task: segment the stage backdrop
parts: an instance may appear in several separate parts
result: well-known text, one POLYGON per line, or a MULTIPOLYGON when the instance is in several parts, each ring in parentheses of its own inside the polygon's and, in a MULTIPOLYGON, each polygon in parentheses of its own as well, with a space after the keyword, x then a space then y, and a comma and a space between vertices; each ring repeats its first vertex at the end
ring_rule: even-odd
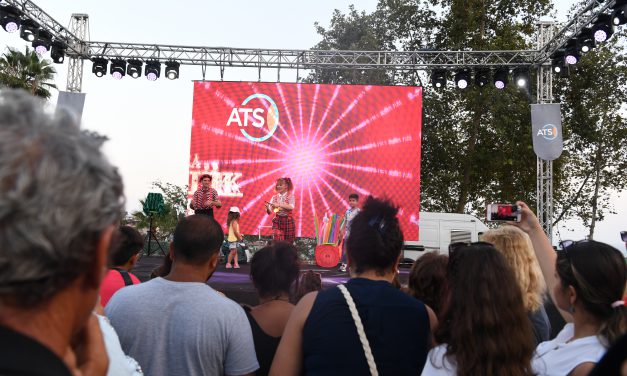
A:
POLYGON ((349 193, 358 193, 362 202, 367 195, 386 196, 401 207, 400 218, 406 240, 417 240, 420 193, 420 166, 422 89, 417 87, 233 82, 195 82, 191 133, 189 191, 190 197, 199 186, 198 177, 205 172, 213 176, 213 187, 219 192, 223 207, 215 211, 217 219, 224 227, 229 206, 238 206, 242 213, 240 226, 244 234, 269 234, 272 217, 266 214, 264 204, 274 193, 275 180, 280 177, 292 177, 296 202, 294 213, 297 237, 314 237, 314 212, 320 218, 326 213, 345 214, 349 193))

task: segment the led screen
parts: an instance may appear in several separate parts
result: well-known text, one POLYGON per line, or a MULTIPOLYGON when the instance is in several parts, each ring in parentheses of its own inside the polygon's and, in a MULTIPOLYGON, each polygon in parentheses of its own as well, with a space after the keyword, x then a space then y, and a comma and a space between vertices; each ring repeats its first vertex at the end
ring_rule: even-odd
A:
POLYGON ((218 191, 223 207, 215 211, 215 218, 224 226, 229 207, 236 206, 241 210, 240 228, 244 234, 269 234, 272 218, 265 212, 264 201, 269 201, 274 192, 275 180, 280 177, 290 177, 294 183, 296 236, 301 237, 314 237, 314 213, 319 219, 326 213, 345 214, 349 194, 357 192, 362 202, 367 195, 386 196, 400 207, 400 219, 406 240, 417 240, 420 193, 420 166, 422 91, 419 87, 236 82, 195 82, 194 87, 189 176, 190 197, 198 187, 198 177, 205 172, 212 175, 214 188, 218 191))

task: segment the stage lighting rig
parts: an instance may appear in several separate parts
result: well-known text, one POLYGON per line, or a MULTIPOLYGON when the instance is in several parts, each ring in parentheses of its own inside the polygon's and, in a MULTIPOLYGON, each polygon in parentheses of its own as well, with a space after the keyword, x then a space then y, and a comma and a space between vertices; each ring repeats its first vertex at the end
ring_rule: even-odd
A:
POLYGON ((627 23, 627 1, 623 0, 624 1, 619 1, 617 0, 614 7, 614 11, 613 11, 611 16, 612 20, 612 24, 617 26, 622 25, 627 23))
POLYGON ((128 60, 127 70, 127 74, 133 78, 135 79, 141 76, 142 68, 142 61, 140 60, 130 59, 132 60, 128 60))
POLYGON ((487 68, 480 68, 476 70, 475 75, 475 83, 478 87, 482 87, 486 86, 489 82, 490 70, 487 68))
POLYGON ((519 88, 522 88, 529 87, 530 80, 529 69, 527 68, 520 67, 513 70, 513 79, 516 84, 519 88))
POLYGON ((147 60, 145 66, 145 75, 148 80, 153 81, 157 80, 160 76, 161 66, 160 62, 157 60, 147 60))
POLYGON ((575 65, 579 61, 581 56, 579 52, 580 50, 579 44, 577 39, 574 38, 569 40, 566 46, 565 53, 565 63, 571 65, 575 65))
POLYGON ((582 53, 586 53, 592 50, 596 45, 594 38, 594 34, 591 28, 585 28, 582 29, 577 38, 577 40, 579 47, 579 51, 582 53))
POLYGON ((508 82, 509 68, 505 67, 501 67, 497 69, 496 70, 494 76, 493 82, 495 87, 500 90, 505 88, 508 82))
POLYGON ((168 79, 173 80, 178 78, 179 76, 179 69, 180 63, 179 63, 175 61, 169 61, 165 63, 165 74, 168 79))
POLYGON ((551 55, 551 59, 552 69, 554 73, 558 73, 562 72, 565 68, 565 59, 564 52, 563 50, 559 50, 557 51, 551 55))
POLYGON ((58 41, 56 41, 52 43, 51 52, 51 57, 54 63, 58 64, 62 64, 64 61, 65 54, 66 50, 66 46, 67 47, 65 43, 58 41))
POLYGON ((126 68, 126 61, 121 59, 113 59, 111 62, 110 69, 110 73, 114 79, 120 79, 125 76, 126 68))
POLYGON ((22 21, 20 36, 23 39, 28 42, 33 42, 36 38, 38 34, 39 30, 39 25, 35 22, 29 19, 22 21))
POLYGON ((470 80, 470 73, 467 69, 463 69, 461 70, 460 70, 456 73, 454 78, 456 85, 459 89, 465 89, 468 87, 470 80))
POLYGON ((32 46, 37 54, 42 55, 48 52, 50 49, 52 41, 52 37, 51 33, 43 29, 40 29, 37 35, 32 43, 32 46))
POLYGON ((445 87, 447 78, 446 77, 446 70, 438 69, 434 70, 433 71, 431 77, 432 82, 432 86, 439 89, 445 87))
POLYGON ((93 64, 92 67, 92 73, 94 73, 97 77, 101 77, 105 75, 107 71, 107 68, 108 60, 104 58, 99 58, 97 57, 92 59, 93 64))
POLYGON ((600 14, 597 19, 594 23, 592 29, 594 34, 594 38, 596 42, 604 42, 612 36, 614 32, 612 21, 612 16, 605 14, 600 14))
POLYGON ((0 24, 5 31, 11 33, 18 31, 20 27, 21 22, 20 17, 20 12, 15 8, 9 5, 0 5, 0 24))

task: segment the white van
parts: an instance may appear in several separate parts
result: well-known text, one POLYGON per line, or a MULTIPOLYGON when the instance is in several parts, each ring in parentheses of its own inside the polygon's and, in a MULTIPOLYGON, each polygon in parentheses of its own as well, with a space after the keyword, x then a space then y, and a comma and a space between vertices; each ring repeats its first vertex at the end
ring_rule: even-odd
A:
POLYGON ((475 242, 479 240, 479 235, 488 230, 488 227, 480 220, 472 215, 455 213, 442 213, 420 212, 419 223, 419 241, 406 241, 403 250, 404 254, 402 258, 415 260, 425 253, 432 251, 437 251, 444 254, 448 254, 448 245, 455 242, 475 242))

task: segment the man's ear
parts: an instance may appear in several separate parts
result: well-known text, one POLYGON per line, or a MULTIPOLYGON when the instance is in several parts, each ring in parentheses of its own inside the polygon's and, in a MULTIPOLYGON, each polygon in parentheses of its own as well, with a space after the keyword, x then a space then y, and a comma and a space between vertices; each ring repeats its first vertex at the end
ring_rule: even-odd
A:
POLYGON ((99 288, 102 281, 107 271, 107 267, 112 236, 117 227, 118 226, 112 224, 103 230, 99 235, 95 245, 95 256, 91 272, 87 274, 85 282, 88 287, 99 288))

